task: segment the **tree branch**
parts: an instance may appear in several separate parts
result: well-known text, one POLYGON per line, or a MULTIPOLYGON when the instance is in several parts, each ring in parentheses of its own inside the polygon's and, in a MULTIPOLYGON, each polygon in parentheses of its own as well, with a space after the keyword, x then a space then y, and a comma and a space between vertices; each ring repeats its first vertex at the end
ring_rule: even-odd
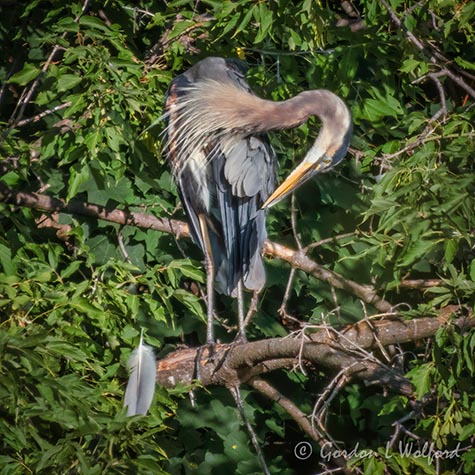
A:
POLYGON ((164 218, 160 218, 142 213, 115 209, 111 210, 100 205, 88 204, 76 199, 72 199, 68 202, 62 199, 52 197, 47 195, 30 192, 16 191, 9 188, 0 181, 0 201, 22 207, 51 212, 61 212, 71 214, 84 216, 124 225, 134 226, 146 229, 151 229, 174 234, 179 238, 185 236, 189 236, 189 232, 187 224, 176 220, 164 218))
MULTIPOLYGON (((307 415, 297 407, 293 401, 286 397, 266 381, 256 378, 250 382, 251 386, 255 388, 259 392, 271 400, 278 404, 296 421, 299 426, 310 438, 314 440, 322 447, 328 442, 323 436, 318 433, 309 421, 307 415)), ((346 469, 346 460, 341 457, 336 457, 331 459, 342 469, 343 473, 352 474, 353 472, 346 469)))
POLYGON ((301 251, 296 251, 271 241, 266 241, 264 247, 264 253, 271 257, 277 257, 288 262, 295 268, 297 268, 336 288, 347 291, 360 299, 367 304, 373 305, 379 312, 386 312, 391 310, 392 306, 390 303, 378 296, 374 287, 370 285, 362 285, 345 278, 339 274, 324 267, 312 260, 301 251))
MULTIPOLYGON (((8 187, 0 181, 0 201, 18 206, 52 212, 59 212, 90 217, 124 225, 134 226, 146 229, 151 229, 173 234, 178 238, 189 237, 189 229, 187 223, 167 218, 160 218, 147 214, 125 210, 111 209, 97 205, 85 203, 79 200, 73 199, 67 202, 61 199, 42 194, 32 192, 16 191, 8 187)), ((367 304, 373 305, 379 312, 389 312, 392 305, 378 296, 375 288, 369 285, 362 285, 348 279, 324 267, 312 260, 302 251, 296 251, 271 241, 266 241, 264 247, 264 255, 281 259, 288 262, 295 268, 299 269, 332 286, 352 294, 367 304)))
MULTIPOLYGON (((410 320, 397 319, 385 320, 370 323, 363 321, 346 327, 338 332, 331 327, 327 327, 307 336, 305 341, 291 336, 258 341, 237 345, 235 343, 215 345, 211 354, 207 347, 198 355, 198 348, 181 349, 171 353, 157 362, 157 382, 166 387, 172 387, 179 383, 191 385, 195 376, 196 364, 200 365, 200 383, 205 386, 210 385, 230 386, 248 382, 265 373, 278 369, 291 369, 297 366, 301 357, 308 366, 338 370, 351 367, 351 375, 369 384, 381 384, 408 396, 412 394, 412 386, 398 371, 383 364, 370 354, 371 350, 378 351, 379 347, 411 342, 433 336, 437 330, 447 323, 445 315, 454 311, 453 306, 440 310, 440 318, 427 317, 410 320), (195 360, 201 355, 200 361, 195 360)), ((475 319, 471 314, 470 317, 460 317, 452 321, 451 325, 460 329, 475 327, 475 319)))

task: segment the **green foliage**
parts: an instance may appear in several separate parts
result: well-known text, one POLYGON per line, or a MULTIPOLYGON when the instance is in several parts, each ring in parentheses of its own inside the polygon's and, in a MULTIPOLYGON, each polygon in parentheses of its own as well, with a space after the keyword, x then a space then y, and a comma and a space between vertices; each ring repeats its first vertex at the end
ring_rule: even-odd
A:
MULTIPOLYGON (((289 199, 278 204, 268 216, 269 236, 294 249, 296 232, 304 246, 316 243, 309 256, 347 279, 376 286, 379 293, 394 304, 404 304, 409 318, 430 315, 449 305, 469 314, 475 307, 475 237, 474 118, 473 97, 449 76, 428 77, 448 64, 467 85, 475 68, 474 3, 465 1, 389 2, 406 30, 393 25, 379 0, 356 1, 365 28, 349 28, 360 21, 330 2, 300 1, 204 0, 140 1, 132 5, 122 0, 59 3, 35 1, 0 4, 0 181, 18 191, 34 191, 60 198, 179 219, 183 217, 168 166, 160 155, 160 125, 147 130, 161 116, 164 93, 171 78, 206 55, 238 56, 250 65, 248 78, 258 95, 276 100, 285 99, 305 89, 328 88, 342 96, 351 107, 355 124, 352 156, 334 173, 315 178, 295 194, 296 230, 292 230, 289 199), (422 291, 405 288, 403 279, 438 279, 438 283, 422 291), (423 52, 408 39, 408 31, 430 47, 423 52), (446 102, 446 114, 434 118, 446 102)), ((122 406, 127 359, 145 327, 147 340, 161 356, 179 343, 196 344, 204 339, 205 308, 195 284, 204 282, 200 253, 192 243, 163 233, 107 223, 89 218, 0 205, 0 467, 2 474, 83 473, 262 473, 229 394, 224 389, 197 390, 197 407, 182 398, 188 387, 168 392, 158 387, 150 417, 126 419, 122 406)), ((394 433, 394 423, 414 410, 414 401, 355 384, 343 388, 328 410, 328 431, 349 450, 357 444, 369 452, 350 461, 366 473, 433 474, 435 464, 413 452, 426 441, 438 450, 461 451, 440 460, 440 472, 475 471, 474 332, 446 328, 428 345, 408 345, 407 369, 421 406, 404 424, 411 430, 399 439, 404 447, 413 442, 414 449, 402 454, 397 445, 387 446, 394 433)), ((246 410, 258 433, 272 473, 316 473, 321 458, 316 451, 308 461, 297 460, 292 447, 305 438, 296 423, 279 407, 250 393, 246 395, 246 410)), ((287 306, 289 314, 316 325, 328 317, 338 325, 361 320, 367 311, 354 296, 297 271, 287 306)), ((253 339, 281 336, 289 332, 275 315, 282 302, 289 271, 287 265, 275 260, 268 262, 268 284, 248 333, 253 339)), ((328 381, 321 371, 308 375, 277 373, 269 378, 307 414, 328 381)), ((303 156, 316 134, 316 119, 298 129, 271 135, 284 177, 303 156)), ((237 312, 231 299, 219 298, 218 310, 223 319, 237 312)), ((222 325, 220 339, 231 339, 222 325)))

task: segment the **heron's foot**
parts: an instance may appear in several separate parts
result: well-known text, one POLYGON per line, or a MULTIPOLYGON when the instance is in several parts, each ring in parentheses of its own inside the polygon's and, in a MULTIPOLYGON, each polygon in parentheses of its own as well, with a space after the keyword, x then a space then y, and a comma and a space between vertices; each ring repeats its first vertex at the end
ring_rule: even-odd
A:
POLYGON ((207 343, 199 347, 198 348, 195 359, 195 376, 197 380, 201 380, 201 364, 207 364, 213 361, 216 351, 216 343, 213 341, 208 341, 207 343))
POLYGON ((233 342, 233 346, 241 344, 244 344, 248 342, 245 332, 240 330, 235 337, 233 342))

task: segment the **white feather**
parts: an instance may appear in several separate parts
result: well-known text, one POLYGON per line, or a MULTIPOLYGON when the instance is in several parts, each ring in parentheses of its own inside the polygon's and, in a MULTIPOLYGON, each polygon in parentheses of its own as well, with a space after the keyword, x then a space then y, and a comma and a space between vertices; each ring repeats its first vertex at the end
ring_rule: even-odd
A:
POLYGON ((139 414, 145 415, 150 407, 153 397, 155 388, 156 368, 156 362, 153 350, 150 346, 143 344, 143 336, 142 334, 139 345, 132 353, 128 361, 129 375, 129 379, 125 393, 124 404, 127 408, 127 416, 131 416, 139 414))

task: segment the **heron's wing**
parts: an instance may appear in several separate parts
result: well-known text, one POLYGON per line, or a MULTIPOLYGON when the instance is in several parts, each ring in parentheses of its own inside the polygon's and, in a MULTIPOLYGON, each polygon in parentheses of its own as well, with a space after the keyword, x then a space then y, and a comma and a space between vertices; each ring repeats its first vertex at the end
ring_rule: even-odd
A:
POLYGON ((265 224, 265 212, 260 208, 275 186, 276 176, 274 152, 270 146, 266 137, 258 137, 252 136, 241 140, 226 149, 220 156, 213 159, 212 163, 217 192, 216 199, 222 224, 222 231, 227 255, 226 264, 227 268, 222 267, 221 274, 216 274, 217 284, 223 285, 226 281, 226 293, 231 293, 234 289, 239 278, 243 279, 244 286, 250 290, 260 290, 265 282, 265 275, 261 252, 263 244, 267 236, 265 224))

